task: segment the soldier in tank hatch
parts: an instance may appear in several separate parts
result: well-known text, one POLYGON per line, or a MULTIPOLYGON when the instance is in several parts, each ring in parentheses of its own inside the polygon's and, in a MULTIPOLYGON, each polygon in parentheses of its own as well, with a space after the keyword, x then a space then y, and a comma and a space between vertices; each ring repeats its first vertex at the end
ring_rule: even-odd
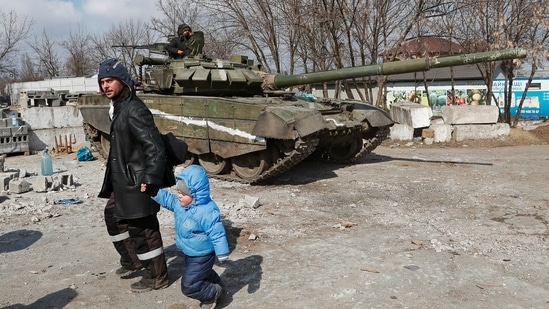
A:
POLYGON ((172 39, 166 47, 167 50, 170 57, 176 59, 180 59, 186 57, 193 57, 202 53, 202 49, 204 44, 204 36, 203 32, 199 31, 193 32, 190 26, 186 24, 181 24, 178 28, 178 36, 172 39))

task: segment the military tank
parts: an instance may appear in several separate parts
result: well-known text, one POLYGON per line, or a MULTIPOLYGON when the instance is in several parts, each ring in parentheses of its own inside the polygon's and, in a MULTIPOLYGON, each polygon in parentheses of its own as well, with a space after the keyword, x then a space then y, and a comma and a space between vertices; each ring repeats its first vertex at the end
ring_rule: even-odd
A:
MULTIPOLYGON (((201 55, 179 59, 171 59, 167 57, 146 57, 138 54, 134 60, 140 71, 140 84, 138 95, 150 109, 161 132, 171 132, 186 141, 189 146, 189 159, 185 164, 201 164, 211 177, 254 184, 276 177, 310 156, 325 161, 343 163, 357 161, 374 150, 388 135, 393 122, 389 114, 385 111, 360 101, 323 98, 296 95, 295 91, 283 90, 289 87, 308 84, 362 77, 424 71, 434 68, 454 66, 507 59, 523 58, 527 54, 521 49, 502 50, 435 58, 425 58, 295 75, 278 75, 266 73, 245 56, 234 57, 230 60, 209 59, 201 55)), ((106 157, 109 147, 109 132, 108 101, 100 95, 83 95, 78 100, 78 106, 83 118, 86 135, 106 157)), ((163 52, 163 46, 155 45, 155 52, 163 52)))

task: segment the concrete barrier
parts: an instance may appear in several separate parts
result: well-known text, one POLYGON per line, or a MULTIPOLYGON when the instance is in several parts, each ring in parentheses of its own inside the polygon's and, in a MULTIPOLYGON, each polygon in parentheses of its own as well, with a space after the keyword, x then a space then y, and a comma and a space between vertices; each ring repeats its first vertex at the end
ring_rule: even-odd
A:
POLYGON ((404 102, 392 104, 390 112, 392 119, 396 122, 402 124, 406 124, 413 128, 422 128, 429 127, 431 117, 433 116, 432 111, 430 107, 410 102, 404 102))
POLYGON ((503 138, 507 137, 510 133, 510 126, 505 123, 495 123, 497 124, 475 125, 458 125, 454 126, 454 136, 457 142, 467 140, 488 139, 503 138))
POLYGON ((69 141, 74 152, 83 146, 90 146, 87 140, 83 128, 83 118, 75 105, 68 105, 66 106, 50 107, 44 106, 38 107, 22 108, 18 111, 29 128, 28 137, 28 150, 32 153, 41 152, 44 148, 53 149, 55 146, 55 138, 62 142, 69 141))
POLYGON ((470 124, 496 124, 499 116, 499 108, 494 105, 455 105, 451 106, 442 106, 441 109, 442 117, 445 124, 455 125, 470 124))

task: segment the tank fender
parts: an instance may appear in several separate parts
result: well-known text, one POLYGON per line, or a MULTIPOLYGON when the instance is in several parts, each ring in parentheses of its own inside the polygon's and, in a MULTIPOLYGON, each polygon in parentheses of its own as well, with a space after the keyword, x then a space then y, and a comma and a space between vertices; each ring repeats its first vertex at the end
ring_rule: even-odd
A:
POLYGON ((253 135, 269 138, 282 139, 296 139, 296 131, 299 136, 306 136, 327 128, 321 113, 319 111, 296 107, 286 106, 284 107, 268 107, 261 112, 255 125, 252 132, 253 135))
POLYGON ((85 123, 89 124, 96 129, 109 135, 110 129, 110 121, 108 105, 107 107, 87 106, 89 107, 80 107, 79 110, 85 123))
POLYGON ((372 127, 377 127, 392 126, 394 123, 389 114, 385 111, 368 104, 355 104, 352 113, 352 117, 354 120, 362 122, 366 120, 372 127))

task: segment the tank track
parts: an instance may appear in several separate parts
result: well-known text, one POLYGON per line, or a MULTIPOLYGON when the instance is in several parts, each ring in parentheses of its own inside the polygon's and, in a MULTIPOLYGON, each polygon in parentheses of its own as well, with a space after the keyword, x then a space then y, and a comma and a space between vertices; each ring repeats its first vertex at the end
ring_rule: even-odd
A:
POLYGON ((382 143, 386 139, 387 139, 390 133, 390 129, 389 125, 384 127, 379 127, 374 137, 366 140, 365 141, 362 148, 354 157, 349 160, 350 163, 355 163, 359 161, 364 157, 370 153, 382 143))
POLYGON ((103 151, 103 147, 101 144, 101 140, 100 133, 97 129, 90 125, 84 122, 83 126, 86 139, 89 141, 91 146, 92 146, 93 150, 99 152, 100 157, 105 160, 107 159, 107 154, 103 151))
MULTIPOLYGON (((310 135, 296 140, 294 149, 288 154, 284 158, 280 159, 274 164, 268 170, 261 174, 258 178, 249 180, 240 178, 233 171, 229 174, 215 175, 209 175, 210 178, 226 181, 243 183, 248 184, 257 184, 276 177, 287 171, 293 167, 313 153, 319 143, 319 139, 318 135, 310 135)), ((100 136, 98 130, 87 124, 84 124, 84 129, 86 137, 97 152, 98 151, 102 159, 106 159, 106 157, 101 144, 100 136)))
POLYGON ((250 180, 240 178, 234 173, 219 175, 208 175, 212 178, 220 180, 236 182, 248 184, 258 184, 278 176, 287 171, 302 161, 314 152, 319 141, 318 135, 310 135, 297 140, 295 144, 296 146, 290 153, 283 158, 278 160, 275 164, 257 178, 250 180))

